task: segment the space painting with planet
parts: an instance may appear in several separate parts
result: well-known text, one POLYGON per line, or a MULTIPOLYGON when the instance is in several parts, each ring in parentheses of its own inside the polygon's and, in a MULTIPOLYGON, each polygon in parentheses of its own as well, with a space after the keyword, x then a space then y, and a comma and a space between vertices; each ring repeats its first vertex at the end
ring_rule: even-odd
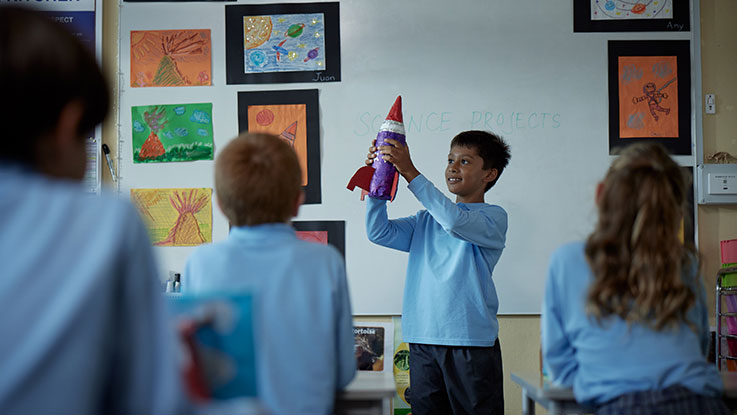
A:
POLYGON ((244 33, 245 73, 292 71, 311 71, 325 69, 327 64, 324 53, 325 49, 325 39, 324 14, 291 14, 264 16, 243 16, 243 23, 244 33))
POLYGON ((225 6, 226 50, 226 83, 231 84, 311 82, 337 82, 341 81, 340 19, 338 2, 324 2, 319 3, 296 3, 239 5, 225 6))

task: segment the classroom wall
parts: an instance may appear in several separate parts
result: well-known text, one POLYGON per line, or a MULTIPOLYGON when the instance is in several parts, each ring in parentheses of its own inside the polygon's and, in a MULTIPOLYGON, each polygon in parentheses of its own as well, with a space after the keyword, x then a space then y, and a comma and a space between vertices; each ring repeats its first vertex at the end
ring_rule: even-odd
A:
MULTIPOLYGON (((702 89, 703 93, 714 93, 716 97, 716 114, 703 114, 703 152, 705 157, 718 151, 725 151, 737 157, 737 80, 734 75, 737 64, 737 27, 734 23, 734 19, 737 14, 737 0, 701 0, 701 25, 702 89)), ((705 278, 710 309, 714 310, 716 274, 720 266, 720 240, 737 238, 737 206, 698 206, 699 247, 703 258, 702 268, 705 278)), ((715 324, 715 318, 712 314, 710 323, 715 324)))
MULTIPOLYGON (((737 80, 734 76, 734 69, 737 65, 737 27, 732 23, 737 13, 737 2, 733 0, 701 0, 701 25, 702 83, 704 93, 715 93, 717 101, 717 114, 703 116, 704 155, 725 150, 737 156, 737 80)), ((509 380, 509 372, 524 372, 529 373, 539 370, 538 354, 540 346, 539 316, 510 316, 500 316, 500 336, 503 353, 505 380, 505 412, 509 414, 521 414, 521 390, 509 380)), ((737 207, 698 206, 699 245, 703 256, 703 270, 706 282, 710 309, 714 310, 714 293, 715 275, 719 266, 719 240, 737 238, 737 207)), ((111 115, 103 125, 103 142, 108 144, 112 152, 117 152, 118 74, 118 0, 104 0, 103 23, 103 69, 113 83, 115 98, 111 115)), ((104 185, 111 186, 111 179, 107 169, 102 169, 104 185)), ((389 316, 364 317, 364 320, 389 321, 389 316)), ((537 413, 546 413, 539 406, 537 413)))

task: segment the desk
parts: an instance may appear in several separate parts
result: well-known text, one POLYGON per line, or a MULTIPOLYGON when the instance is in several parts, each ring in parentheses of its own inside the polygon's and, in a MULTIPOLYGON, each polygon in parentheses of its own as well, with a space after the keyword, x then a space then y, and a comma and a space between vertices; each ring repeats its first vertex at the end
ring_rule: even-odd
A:
MULTIPOLYGON (((580 414, 590 413, 576 402, 571 388, 563 388, 554 386, 547 382, 543 381, 540 373, 530 374, 521 374, 511 373, 511 380, 520 385, 522 392, 522 407, 524 415, 535 415, 535 402, 547 409, 550 415, 569 414, 575 413, 580 414)), ((724 386, 724 401, 731 410, 737 410, 737 372, 720 372, 724 386)))
POLYGON ((375 373, 364 371, 358 371, 352 382, 338 395, 335 407, 335 413, 341 415, 391 415, 391 400, 396 392, 393 373, 389 372, 383 373, 375 373))

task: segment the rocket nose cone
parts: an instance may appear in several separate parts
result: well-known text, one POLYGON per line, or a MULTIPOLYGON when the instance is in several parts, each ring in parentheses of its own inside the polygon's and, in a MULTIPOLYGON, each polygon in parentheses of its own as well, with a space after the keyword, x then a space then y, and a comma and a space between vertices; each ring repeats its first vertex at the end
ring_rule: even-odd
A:
POLYGON ((387 120, 391 120, 403 123, 402 108, 402 101, 401 96, 398 96, 395 101, 389 113, 386 118, 387 120))

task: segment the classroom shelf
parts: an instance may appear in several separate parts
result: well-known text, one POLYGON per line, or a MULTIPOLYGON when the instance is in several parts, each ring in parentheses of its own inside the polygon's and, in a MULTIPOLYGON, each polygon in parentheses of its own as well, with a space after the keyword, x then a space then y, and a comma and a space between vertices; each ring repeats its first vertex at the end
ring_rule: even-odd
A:
POLYGON ((717 368, 721 371, 724 363, 727 371, 737 371, 737 286, 732 285, 734 280, 733 276, 737 271, 737 267, 729 267, 720 269, 717 274, 716 283, 716 322, 717 326, 716 330, 715 349, 716 362, 717 368))

